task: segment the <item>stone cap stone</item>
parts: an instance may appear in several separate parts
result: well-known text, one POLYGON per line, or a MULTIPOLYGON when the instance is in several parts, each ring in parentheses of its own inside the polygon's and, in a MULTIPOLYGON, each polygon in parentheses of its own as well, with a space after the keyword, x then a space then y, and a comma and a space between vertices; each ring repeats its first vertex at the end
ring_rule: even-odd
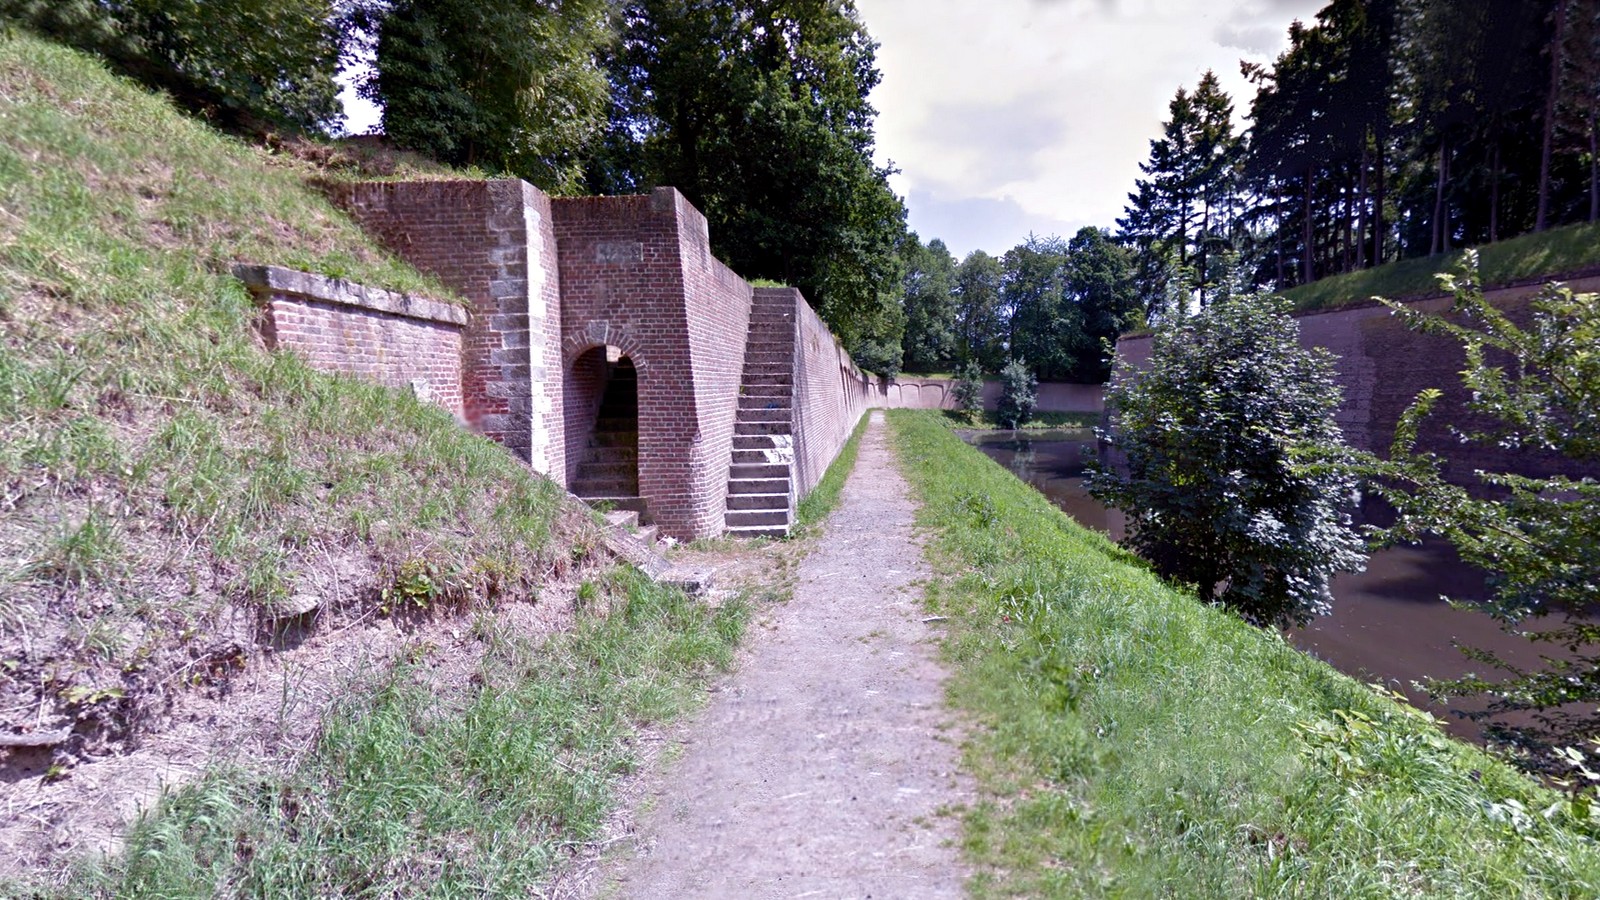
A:
POLYGON ((237 263, 230 270, 255 295, 279 294, 299 296, 322 302, 376 311, 404 317, 462 326, 467 325, 468 313, 463 308, 431 298, 379 289, 344 280, 277 266, 237 263))

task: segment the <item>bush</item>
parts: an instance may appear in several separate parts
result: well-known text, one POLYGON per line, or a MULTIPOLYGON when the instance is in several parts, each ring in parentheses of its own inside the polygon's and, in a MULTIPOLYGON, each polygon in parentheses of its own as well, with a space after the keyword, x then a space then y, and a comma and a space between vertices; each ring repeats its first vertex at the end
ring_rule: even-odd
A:
POLYGON ((975 361, 969 361, 959 370, 952 392, 958 411, 970 421, 976 421, 982 413, 982 402, 983 378, 981 369, 975 361))
POLYGON ((1331 611, 1328 582, 1333 572, 1358 570, 1364 564, 1363 545, 1348 514, 1356 499, 1357 478, 1344 467, 1298 465, 1297 456, 1312 451, 1334 455, 1347 450, 1334 418, 1341 396, 1327 351, 1301 349, 1297 325, 1280 302, 1256 294, 1222 299, 1193 317, 1163 324, 1155 331, 1150 368, 1136 372, 1122 370, 1108 392, 1112 428, 1099 435, 1127 458, 1125 473, 1105 464, 1094 466, 1088 485, 1095 498, 1123 510, 1129 518, 1129 542, 1166 577, 1194 584, 1202 601, 1219 600, 1258 625, 1289 626, 1331 611))
POLYGON ((1036 405, 1037 380, 1022 359, 1012 359, 1001 370, 1001 395, 997 408, 997 421, 1003 427, 1010 429, 1020 428, 1031 419, 1036 405))

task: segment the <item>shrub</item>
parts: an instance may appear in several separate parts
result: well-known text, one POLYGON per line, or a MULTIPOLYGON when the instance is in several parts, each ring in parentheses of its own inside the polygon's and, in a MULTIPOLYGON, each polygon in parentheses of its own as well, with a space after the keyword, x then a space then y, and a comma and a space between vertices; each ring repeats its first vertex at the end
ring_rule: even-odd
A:
POLYGON ((1031 419, 1036 405, 1037 380, 1022 359, 1012 359, 1001 370, 1001 395, 997 409, 998 424, 1010 429, 1020 428, 1031 419))
POLYGON ((982 412, 982 400, 983 378, 981 369, 975 361, 969 361, 961 369, 952 389, 952 393, 957 405, 957 410, 970 421, 976 421, 982 412))

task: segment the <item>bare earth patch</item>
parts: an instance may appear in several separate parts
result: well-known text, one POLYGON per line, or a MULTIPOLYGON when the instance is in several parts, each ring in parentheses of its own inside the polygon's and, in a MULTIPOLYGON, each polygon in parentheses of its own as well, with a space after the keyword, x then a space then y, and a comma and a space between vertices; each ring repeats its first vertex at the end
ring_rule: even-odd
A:
POLYGON ((936 633, 923 619, 918 583, 931 575, 913 527, 914 505, 887 443, 881 414, 875 413, 840 506, 798 569, 792 600, 770 609, 752 632, 737 672, 719 687, 706 711, 669 741, 661 756, 682 756, 654 783, 646 785, 637 831, 617 843, 631 846, 605 871, 557 886, 557 893, 636 897, 959 897, 967 874, 956 845, 960 825, 951 811, 971 798, 970 786, 957 772, 959 732, 943 701, 944 672, 937 661, 936 633))

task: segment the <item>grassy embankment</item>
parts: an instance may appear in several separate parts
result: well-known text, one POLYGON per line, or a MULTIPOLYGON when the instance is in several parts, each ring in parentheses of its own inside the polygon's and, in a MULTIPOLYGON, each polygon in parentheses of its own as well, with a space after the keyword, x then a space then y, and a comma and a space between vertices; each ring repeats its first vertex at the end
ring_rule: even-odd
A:
POLYGON ((844 484, 853 470, 858 456, 861 439, 871 414, 870 409, 862 414, 851 434, 821 479, 811 492, 799 502, 797 512, 797 523, 802 530, 796 533, 804 533, 804 529, 820 524, 838 505, 844 484))
POLYGON ((892 411, 896 445, 924 507, 919 517, 938 534, 932 552, 944 577, 930 589, 930 603, 951 620, 946 652, 955 669, 950 697, 975 720, 966 759, 979 781, 980 799, 966 818, 966 849, 980 869, 973 885, 979 896, 1389 897, 1393 896, 1592 897, 1600 890, 1600 848, 1563 799, 1474 747, 1446 738, 1428 716, 1374 692, 1281 641, 1164 584, 1103 537, 1078 526, 1034 490, 961 442, 937 414, 892 411))
POLYGON ((70 726, 51 776, 68 779, 83 756, 108 754, 155 724, 173 694, 219 686, 256 659, 256 624, 297 593, 318 595, 324 628, 387 612, 469 614, 482 657, 470 687, 433 697, 424 665, 439 649, 425 645, 351 690, 311 748, 284 748, 299 761, 293 771, 219 771, 164 801, 122 854, 81 872, 64 893, 169 896, 526 892, 567 845, 593 832, 614 774, 627 769, 632 729, 684 705, 695 677, 725 662, 744 618, 739 604, 711 611, 620 572, 597 573, 577 595, 594 609, 573 633, 537 649, 501 630, 492 611, 507 600, 536 601, 542 584, 587 566, 597 542, 591 518, 493 444, 459 430, 449 416, 404 394, 313 372, 291 355, 265 353, 253 338, 251 298, 226 271, 235 259, 285 265, 392 289, 449 294, 381 251, 306 183, 326 173, 221 136, 80 54, 0 31, 0 711, 26 711, 5 729, 70 726))
MULTIPOLYGON (((1480 247, 1480 277, 1483 284, 1491 286, 1565 274, 1600 267, 1600 224, 1576 224, 1501 241, 1480 247)), ((1395 299, 1438 293, 1437 274, 1453 271, 1461 257, 1460 251, 1434 256, 1405 260, 1347 274, 1332 276, 1282 292, 1296 310, 1310 311, 1370 300, 1374 295, 1395 299)))

